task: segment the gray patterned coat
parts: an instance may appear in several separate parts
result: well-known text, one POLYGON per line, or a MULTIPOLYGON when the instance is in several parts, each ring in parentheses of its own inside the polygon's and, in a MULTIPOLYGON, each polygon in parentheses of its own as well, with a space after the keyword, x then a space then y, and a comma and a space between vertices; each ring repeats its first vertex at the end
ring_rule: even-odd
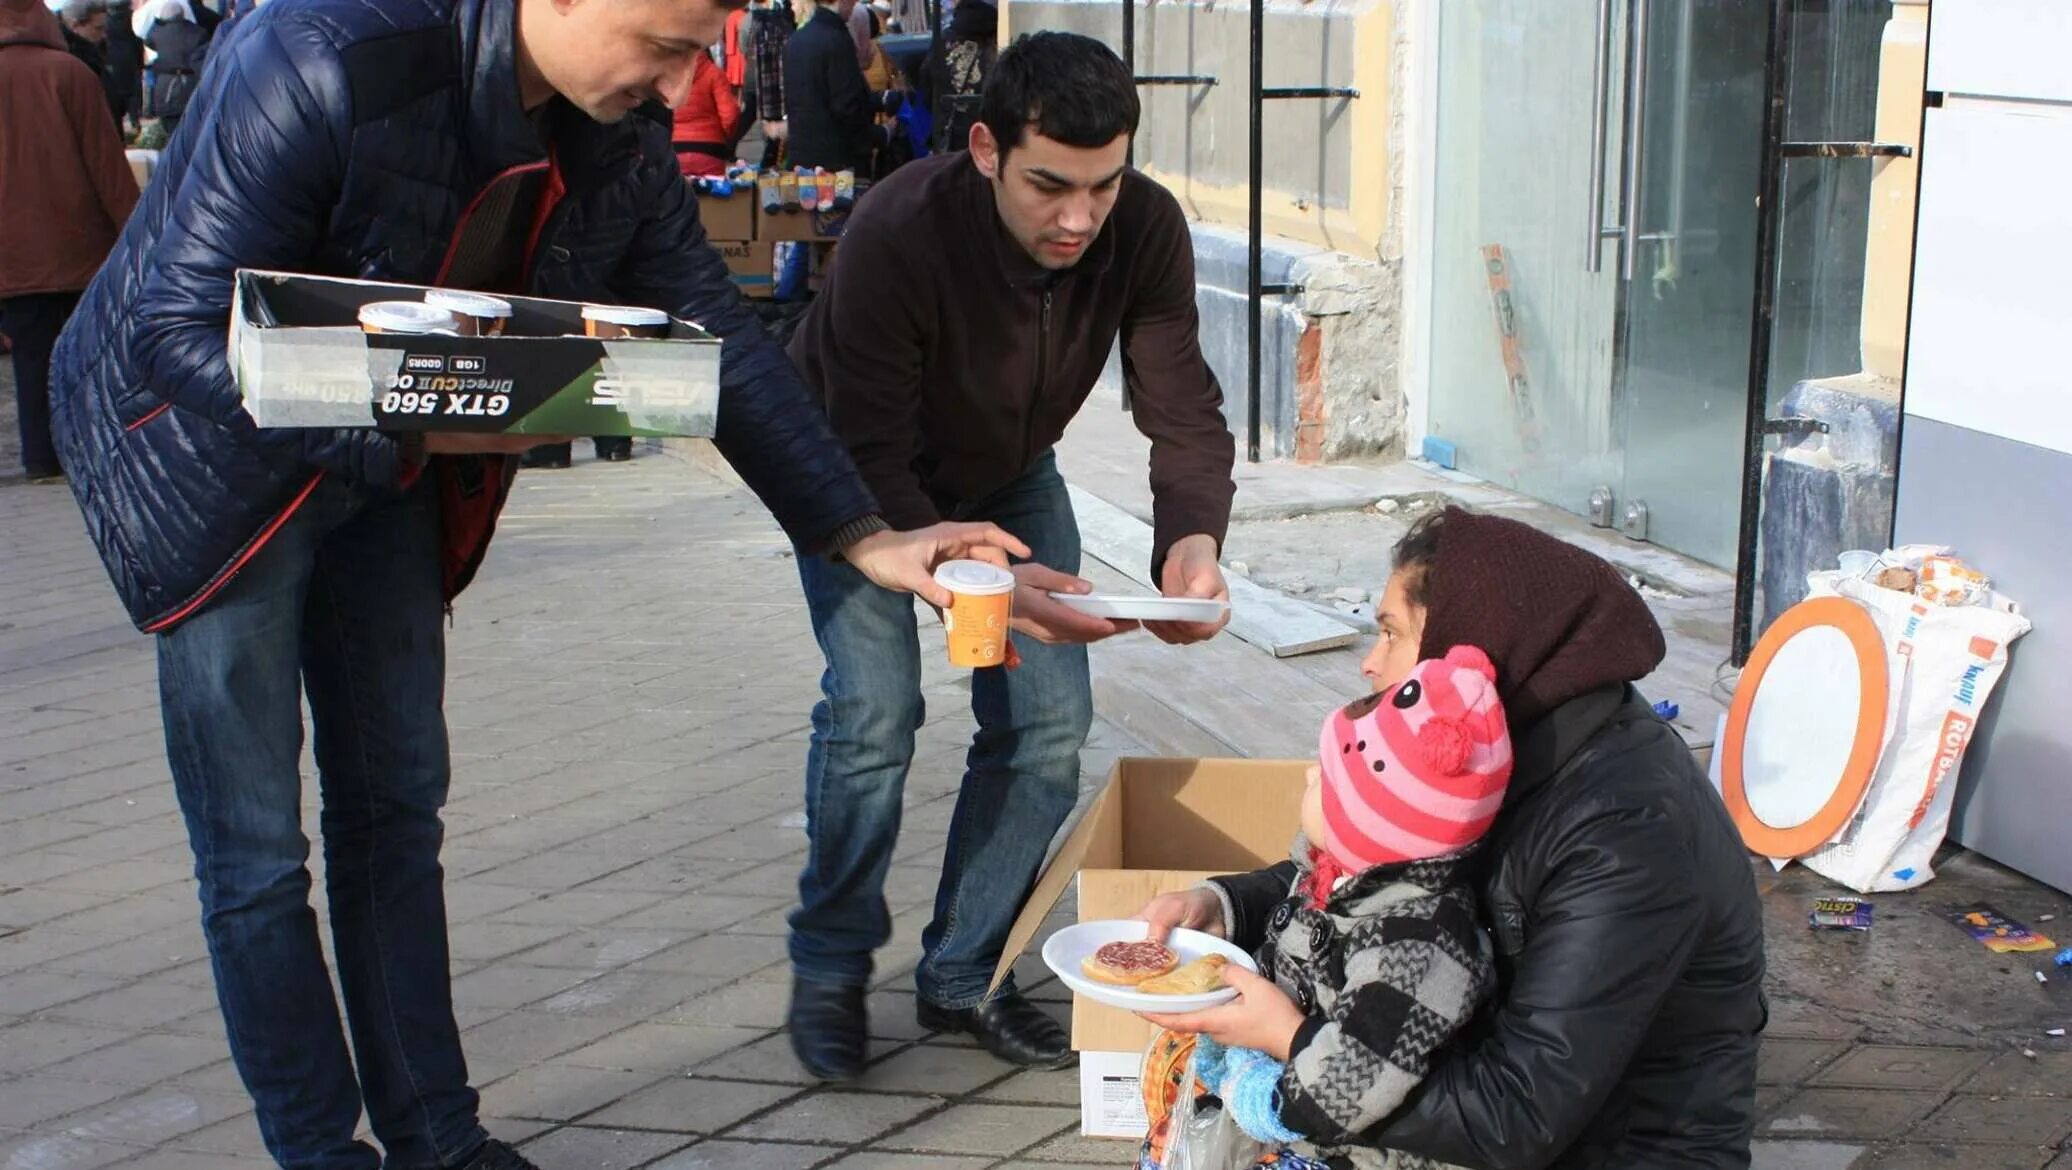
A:
MULTIPOLYGON (((1310 880, 1310 847, 1300 838, 1296 843, 1297 878, 1266 924, 1255 958, 1309 1017, 1295 1039, 1278 1087, 1279 1115, 1284 1125, 1307 1136, 1315 1150, 1297 1150, 1339 1165, 1406 1170, 1439 1165, 1424 1159, 1357 1146, 1356 1135, 1394 1112, 1428 1072, 1432 1060, 1494 992, 1492 950, 1476 919, 1474 894, 1466 864, 1472 851, 1438 859, 1375 867, 1339 883, 1322 909, 1312 908, 1304 888, 1310 880)), ((1210 882, 1225 899, 1227 917, 1231 909, 1226 890, 1210 882)))

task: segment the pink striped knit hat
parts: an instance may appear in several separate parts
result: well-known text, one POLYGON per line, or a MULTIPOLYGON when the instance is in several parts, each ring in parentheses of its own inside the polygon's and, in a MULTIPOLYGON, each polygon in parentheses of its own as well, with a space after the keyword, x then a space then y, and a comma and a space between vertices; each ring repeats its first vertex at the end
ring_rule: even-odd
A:
POLYGON ((1326 719, 1319 738, 1324 840, 1315 843, 1350 874, 1381 864, 1433 858, 1457 852, 1481 838, 1501 806, 1514 761, 1493 665, 1483 650, 1457 645, 1442 658, 1420 662, 1405 681, 1386 691, 1357 701, 1326 719))

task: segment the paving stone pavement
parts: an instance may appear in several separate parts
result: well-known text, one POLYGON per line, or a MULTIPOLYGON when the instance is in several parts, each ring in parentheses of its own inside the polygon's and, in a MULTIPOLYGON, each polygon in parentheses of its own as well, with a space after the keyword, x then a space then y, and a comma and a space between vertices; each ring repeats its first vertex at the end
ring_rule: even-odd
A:
MULTIPOLYGON (((447 851, 456 1004, 487 1124, 549 1169, 723 1167, 967 1170, 1127 1165, 1129 1146, 1077 1137, 1076 1074, 1013 1071, 961 1040, 916 1028, 908 977, 938 868, 968 721, 959 675, 938 664, 890 888, 897 929, 871 1000, 875 1064, 858 1086, 815 1087, 793 1061, 779 1029, 787 989, 782 922, 804 847, 798 776, 818 665, 787 549, 754 500, 663 455, 523 476, 482 579, 460 602, 450 634, 449 705, 455 766, 447 851)), ((0 487, 0 981, 0 1170, 266 1166, 248 1101, 230 1067, 198 927, 188 851, 161 755, 150 644, 123 619, 64 488, 28 487, 17 476, 0 487)), ((2007 1034, 1943 1036, 1930 1045, 1781 998, 1764 1055, 1758 1167, 2072 1167, 2072 1050, 2039 1039, 2025 1058, 2007 1034)), ((1132 743, 1104 722, 1085 755, 1089 787, 1132 743)), ((1062 1016, 1067 999, 1033 960, 1022 962, 1024 986, 1062 1016)), ((1772 931, 1787 931, 1802 892, 1785 886, 1772 931)))

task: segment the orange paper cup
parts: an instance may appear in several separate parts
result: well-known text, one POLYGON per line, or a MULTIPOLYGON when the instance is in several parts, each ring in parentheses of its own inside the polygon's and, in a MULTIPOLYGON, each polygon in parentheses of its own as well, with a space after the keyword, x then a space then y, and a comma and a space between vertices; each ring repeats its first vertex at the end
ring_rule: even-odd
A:
POLYGON ((952 593, 952 604, 944 614, 949 662, 954 666, 975 669, 1002 665, 1005 660, 1015 578, 1006 570, 981 561, 960 560, 945 562, 935 573, 936 582, 952 593))

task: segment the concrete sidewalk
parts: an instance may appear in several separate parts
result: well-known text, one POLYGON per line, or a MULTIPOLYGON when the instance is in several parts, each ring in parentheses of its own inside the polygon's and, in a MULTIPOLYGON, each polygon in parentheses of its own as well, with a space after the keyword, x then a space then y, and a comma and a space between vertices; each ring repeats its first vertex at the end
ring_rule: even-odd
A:
MULTIPOLYGON (((1076 1073, 1016 1073, 967 1044, 917 1031, 907 974, 933 890, 968 724, 960 676, 938 665, 891 890, 898 931, 872 1002, 878 1059, 862 1084, 837 1090, 807 1084, 778 1030, 788 988, 781 933, 803 847, 799 770, 818 665, 786 545, 751 497, 664 456, 524 476, 482 579, 456 609, 449 702, 456 767, 447 856, 458 1011, 489 1125, 547 1167, 914 1167, 918 1170, 1127 1165, 1130 1146, 1077 1138, 1076 1073)), ((249 1104, 230 1066, 200 939, 188 852, 162 759, 150 642, 129 628, 84 537, 69 493, 15 479, 0 479, 0 895, 0 1170, 263 1166, 249 1104)), ((1937 917, 1940 904, 1983 897, 2017 918, 2072 917, 2067 898, 1964 856, 1916 896, 1882 899, 1870 936, 1809 935, 1805 902, 1824 888, 1799 869, 1768 878, 1774 1021, 1764 1053, 1760 1167, 2072 1167, 2057 1149, 2072 1128, 2072 1049, 2042 1030, 2072 1022, 2072 976, 2036 984, 2033 956, 1992 957, 1937 917)), ((1086 755, 1089 784, 1134 742, 1104 721, 1086 755)), ((1058 986, 1025 961, 1025 985, 1064 1013, 1058 986)))
MULTIPOLYGON (((488 1125, 550 1168, 912 1166, 942 1170, 1003 1164, 1112 1163, 1123 1151, 1077 1139, 1076 1073, 1018 1073, 965 1043, 919 1032, 907 977, 930 906, 968 731, 966 676, 931 668, 930 716, 907 801, 905 840, 888 884, 898 926, 872 1003, 878 1062, 862 1084, 836 1092, 812 1088, 777 1033, 789 988, 782 933, 804 847, 799 779, 818 666, 788 548, 755 501, 660 455, 523 476, 483 578, 459 603, 451 636, 449 711, 456 765, 447 847, 456 1001, 488 1125)), ((0 1165, 10 1170, 261 1166, 264 1151, 228 1056, 197 923, 190 859, 161 752, 151 642, 130 629, 85 539, 68 491, 0 481, 0 524, 10 551, 0 571, 0 1027, 0 1165)), ((1127 743, 1101 727, 1086 755, 1096 783, 1127 743)), ((1056 985, 1026 963, 1025 984, 1064 1013, 1056 985)))

